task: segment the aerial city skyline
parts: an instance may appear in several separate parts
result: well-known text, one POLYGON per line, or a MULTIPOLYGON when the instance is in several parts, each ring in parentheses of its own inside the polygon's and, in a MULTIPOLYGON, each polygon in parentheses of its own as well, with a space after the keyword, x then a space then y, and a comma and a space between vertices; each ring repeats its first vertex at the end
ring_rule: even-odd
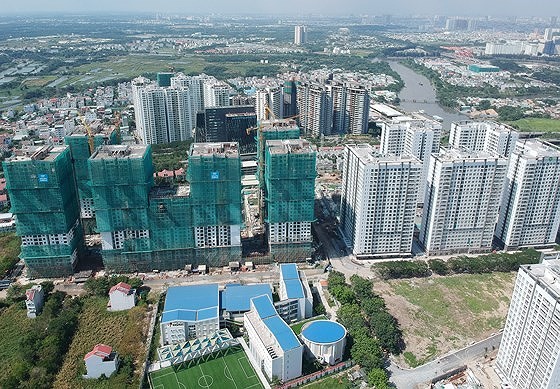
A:
POLYGON ((9 3, 0 17, 0 301, 1 387, 97 387, 171 389, 222 387, 253 388, 321 387, 555 389, 560 387, 560 112, 560 7, 552 2, 493 4, 396 1, 390 4, 369 1, 252 3, 107 2, 9 3))

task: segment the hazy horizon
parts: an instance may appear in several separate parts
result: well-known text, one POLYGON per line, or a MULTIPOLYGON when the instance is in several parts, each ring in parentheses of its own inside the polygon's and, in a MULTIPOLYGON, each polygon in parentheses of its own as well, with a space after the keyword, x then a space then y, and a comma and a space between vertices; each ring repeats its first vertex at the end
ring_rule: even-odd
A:
POLYGON ((3 14, 18 14, 89 13, 147 13, 206 14, 212 13, 231 14, 299 14, 303 16, 308 14, 339 15, 409 15, 516 16, 535 16, 539 17, 560 16, 560 1, 538 0, 530 2, 498 0, 493 2, 478 0, 456 2, 441 0, 412 1, 408 0, 394 0, 389 3, 376 0, 306 0, 302 1, 290 0, 279 1, 263 0, 242 0, 230 1, 220 0, 201 2, 170 0, 157 2, 144 0, 125 0, 118 2, 103 0, 92 2, 85 2, 73 0, 55 0, 48 2, 35 0, 21 2, 10 2, 3 6, 3 14))

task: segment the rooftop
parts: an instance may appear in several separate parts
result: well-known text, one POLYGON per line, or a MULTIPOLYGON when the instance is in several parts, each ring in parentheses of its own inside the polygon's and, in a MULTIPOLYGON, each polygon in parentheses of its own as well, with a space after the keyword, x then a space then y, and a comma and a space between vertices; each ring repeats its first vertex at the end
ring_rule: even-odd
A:
POLYGON ((301 332, 302 336, 312 342, 326 344, 333 343, 338 341, 346 336, 346 330, 342 325, 336 322, 328 320, 317 320, 305 324, 301 332))
POLYGON ((264 120, 260 121, 260 127, 261 131, 266 131, 289 130, 299 130, 299 127, 294 119, 274 119, 270 120, 264 120))
POLYGON ((434 154, 436 159, 444 162, 467 161, 476 162, 474 161, 497 160, 502 160, 503 162, 507 162, 506 159, 497 155, 481 151, 477 152, 468 150, 450 149, 441 148, 440 153, 434 154))
POLYGON ((518 141, 516 145, 515 151, 522 151, 524 156, 531 158, 540 158, 551 157, 560 158, 560 152, 559 148, 549 143, 540 141, 535 139, 526 139, 528 140, 518 141))
POLYGON ((269 296, 272 300, 272 292, 270 284, 256 284, 248 285, 228 284, 222 292, 222 297, 221 308, 231 312, 235 312, 250 311, 250 302, 251 298, 259 296, 269 296))
POLYGON ((86 360, 93 356, 97 356, 103 359, 107 359, 111 356, 112 352, 112 347, 104 344, 96 344, 93 349, 84 356, 84 360, 86 360))
POLYGON ((399 156, 393 155, 391 154, 385 155, 378 153, 376 149, 372 146, 368 144, 348 144, 347 147, 359 160, 365 164, 392 163, 396 163, 411 162, 422 163, 417 158, 411 155, 403 154, 399 156))
POLYGON ((271 154, 299 154, 314 153, 314 149, 308 141, 303 139, 289 139, 285 140, 266 140, 266 146, 271 154))
POLYGON ((194 156, 208 156, 215 155, 213 156, 235 157, 239 157, 238 143, 234 142, 217 142, 213 143, 193 143, 191 146, 189 155, 194 156))
POLYGON ((195 285, 171 287, 168 289, 163 310, 162 322, 181 321, 195 321, 211 319, 218 317, 219 297, 218 284, 208 284, 204 285, 195 285))
POLYGON ((281 279, 284 284, 288 300, 289 299, 297 299, 305 297, 304 291, 297 268, 296 264, 280 264, 280 271, 282 275, 281 279))
POLYGON ((546 260, 542 263, 533 265, 522 265, 520 271, 525 271, 532 278, 554 296, 557 302, 560 302, 560 259, 546 260))
POLYGON ((125 294, 129 294, 133 289, 132 288, 129 284, 123 282, 119 282, 119 283, 110 288, 109 294, 113 293, 113 292, 117 291, 121 292, 125 294))
POLYGON ((277 315, 276 309, 274 307, 272 303, 272 297, 265 295, 255 297, 250 300, 253 304, 256 310, 257 315, 262 319, 264 319, 272 316, 277 315))
POLYGON ((149 146, 143 145, 104 145, 99 147, 90 158, 98 160, 103 159, 109 159, 140 158, 144 155, 148 147, 149 146))
POLYGON ((69 147, 67 146, 59 146, 46 145, 42 146, 31 146, 25 147, 20 150, 15 151, 16 154, 8 159, 10 161, 29 161, 33 160, 48 161, 53 161, 63 152, 69 147))
POLYGON ((190 187, 187 183, 182 185, 174 186, 155 186, 151 188, 149 196, 150 196, 150 199, 158 199, 178 197, 188 197, 190 193, 190 187))

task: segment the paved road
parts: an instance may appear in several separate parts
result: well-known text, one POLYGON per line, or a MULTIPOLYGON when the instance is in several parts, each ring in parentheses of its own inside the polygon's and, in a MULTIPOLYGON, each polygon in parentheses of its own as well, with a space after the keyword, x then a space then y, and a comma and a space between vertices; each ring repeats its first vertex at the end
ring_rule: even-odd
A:
POLYGON ((439 358, 431 362, 413 369, 403 369, 391 361, 389 368, 391 375, 391 381, 400 389, 413 389, 419 384, 425 383, 447 372, 472 362, 476 359, 483 356, 494 349, 498 348, 503 334, 499 333, 488 338, 462 349, 439 358))

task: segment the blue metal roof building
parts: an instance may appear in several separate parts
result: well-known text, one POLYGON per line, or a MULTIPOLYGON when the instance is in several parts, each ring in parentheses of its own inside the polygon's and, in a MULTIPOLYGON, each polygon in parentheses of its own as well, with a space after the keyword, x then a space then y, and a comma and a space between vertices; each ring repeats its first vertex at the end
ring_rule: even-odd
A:
POLYGON ((269 378, 276 376, 284 382, 300 376, 302 368, 303 346, 292 330, 278 314, 269 295, 262 295, 251 299, 251 311, 244 314, 244 323, 251 346, 250 350, 255 360, 269 378))
POLYGON ((312 293, 304 273, 299 271, 295 263, 287 263, 279 265, 280 273, 280 278, 279 293, 280 301, 275 304, 278 311, 281 317, 288 322, 300 320, 311 317, 312 312, 313 300, 312 293))
POLYGON ((287 297, 289 299, 293 299, 304 298, 304 293, 302 284, 299 275, 296 264, 293 263, 289 264, 280 264, 281 280, 285 286, 287 297))
POLYGON ((203 336, 208 336, 219 330, 220 321, 219 308, 219 293, 218 284, 210 284, 206 285, 195 285, 172 287, 168 289, 166 297, 160 326, 162 335, 161 339, 162 345, 180 343, 195 338, 203 336))
POLYGON ((204 320, 214 318, 218 318, 219 313, 218 284, 211 284, 207 285, 195 285, 171 287, 168 289, 163 310, 162 322, 167 322, 179 320, 191 321, 204 320))
POLYGON ((231 284, 227 284, 221 294, 221 309, 230 312, 245 312, 250 310, 250 302, 251 298, 259 296, 266 295, 272 299, 272 290, 270 284, 253 284, 249 285, 231 284))

